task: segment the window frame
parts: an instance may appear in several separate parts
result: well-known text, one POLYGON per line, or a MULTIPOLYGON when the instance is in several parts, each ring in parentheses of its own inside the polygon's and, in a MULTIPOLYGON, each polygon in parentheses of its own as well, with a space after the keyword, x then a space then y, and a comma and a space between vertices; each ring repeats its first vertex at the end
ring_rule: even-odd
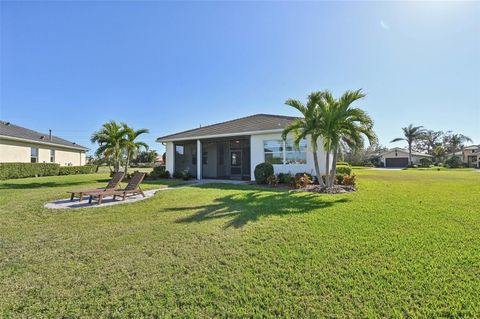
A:
POLYGON ((56 154, 56 150, 54 149, 50 149, 50 163, 55 163, 56 154))
POLYGON ((39 163, 39 148, 37 147, 31 147, 30 163, 39 163), (33 155, 33 150, 36 150, 35 155, 33 155))
MULTIPOLYGON (((302 139, 300 146, 298 149, 293 145, 293 139, 288 139, 284 140, 280 139, 267 139, 269 140, 263 140, 264 162, 269 162, 266 158, 266 154, 281 154, 282 163, 270 163, 273 165, 306 165, 307 163, 308 144, 306 139, 302 139), (301 153, 305 153, 305 163, 287 163, 287 153, 290 154, 301 153), (281 141, 281 146, 279 147, 282 151, 265 151, 267 142, 271 142, 276 140, 276 142, 281 141), (293 149, 287 152, 287 146, 293 149), (291 142, 291 147, 290 145, 291 142)), ((277 158, 279 157, 274 157, 277 158)))

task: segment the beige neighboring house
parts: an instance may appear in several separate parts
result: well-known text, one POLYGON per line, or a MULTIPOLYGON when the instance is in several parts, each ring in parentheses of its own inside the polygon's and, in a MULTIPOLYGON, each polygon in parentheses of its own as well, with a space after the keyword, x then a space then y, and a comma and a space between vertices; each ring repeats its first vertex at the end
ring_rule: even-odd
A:
POLYGON ((86 164, 86 152, 88 148, 55 136, 50 133, 46 134, 38 132, 4 121, 0 120, 0 163, 18 162, 29 163, 57 163, 63 166, 77 166, 86 164))
MULTIPOLYGON (((384 164, 384 167, 389 168, 401 168, 405 167, 409 165, 409 154, 408 149, 405 149, 397 147, 386 151, 381 154, 381 159, 384 164)), ((428 154, 416 152, 412 151, 412 162, 414 165, 418 163, 421 158, 432 158, 432 156, 428 154)))
POLYGON ((480 145, 472 145, 463 148, 463 151, 459 152, 459 154, 455 153, 455 155, 459 156, 465 164, 469 167, 473 167, 480 168, 480 145))
MULTIPOLYGON (((178 171, 189 171, 190 174, 198 179, 226 179, 255 180, 254 173, 255 168, 259 163, 268 162, 272 164, 275 173, 298 173, 305 172, 315 175, 313 157, 309 139, 302 140, 297 150, 293 144, 293 135, 288 135, 286 141, 282 139, 281 134, 284 128, 298 118, 288 116, 264 114, 257 114, 220 123, 201 127, 161 137, 156 141, 163 143, 166 149, 166 169, 171 173, 178 171)), ((326 153, 322 145, 322 141, 318 140, 318 153, 321 173, 325 174, 325 159, 326 153)))

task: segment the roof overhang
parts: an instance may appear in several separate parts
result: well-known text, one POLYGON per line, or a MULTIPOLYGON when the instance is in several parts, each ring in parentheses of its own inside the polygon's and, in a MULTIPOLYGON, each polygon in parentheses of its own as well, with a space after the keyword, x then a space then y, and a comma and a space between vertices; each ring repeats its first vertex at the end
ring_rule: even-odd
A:
POLYGON ((162 143, 169 142, 183 141, 192 140, 197 140, 217 138, 232 137, 242 136, 249 135, 257 135, 273 133, 278 133, 283 131, 283 129, 273 129, 271 130, 252 131, 246 132, 231 133, 221 134, 210 135, 198 136, 184 137, 178 138, 172 137, 170 138, 169 136, 161 137, 156 139, 156 142, 162 143))
POLYGON ((42 141, 36 141, 28 139, 21 138, 8 136, 4 135, 0 135, 0 139, 1 139, 24 142, 28 143, 32 143, 50 146, 75 150, 85 152, 89 150, 88 148, 80 147, 70 146, 59 144, 42 141))

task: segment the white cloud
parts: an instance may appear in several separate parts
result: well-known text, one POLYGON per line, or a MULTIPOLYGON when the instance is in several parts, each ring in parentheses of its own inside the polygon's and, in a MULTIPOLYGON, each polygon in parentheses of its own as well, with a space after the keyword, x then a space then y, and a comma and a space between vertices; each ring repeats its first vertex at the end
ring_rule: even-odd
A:
POLYGON ((381 28, 388 31, 389 29, 390 31, 390 27, 385 21, 381 20, 380 23, 381 28))

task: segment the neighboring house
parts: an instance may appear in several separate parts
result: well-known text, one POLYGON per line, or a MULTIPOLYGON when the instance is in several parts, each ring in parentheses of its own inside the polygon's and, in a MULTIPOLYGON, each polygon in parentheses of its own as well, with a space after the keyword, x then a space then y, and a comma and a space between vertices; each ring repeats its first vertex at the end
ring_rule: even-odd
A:
POLYGON ((470 146, 464 147, 463 149, 458 156, 462 159, 463 163, 464 163, 469 167, 475 167, 480 168, 480 145, 472 145, 470 146))
POLYGON ((44 134, 0 120, 0 163, 13 162, 44 163, 57 163, 63 166, 78 165, 85 165, 86 161, 85 154, 88 149, 75 143, 63 139, 50 134, 44 134))
MULTIPOLYGON (((409 165, 409 153, 407 149, 397 147, 388 150, 382 153, 381 154, 381 160, 384 164, 384 167, 389 168, 396 168, 405 167, 409 165)), ((412 151, 412 163, 417 164, 421 158, 432 158, 433 156, 424 153, 420 153, 412 151)))
MULTIPOLYGON (((166 169, 171 172, 188 170, 196 179, 209 178, 254 180, 254 170, 257 165, 264 162, 269 162, 273 164, 275 173, 293 173, 305 172, 315 175, 312 153, 309 140, 302 140, 299 150, 294 148, 292 136, 288 136, 284 142, 281 137, 281 133, 286 126, 296 119, 295 117, 263 114, 257 114, 242 118, 177 133, 158 138, 157 142, 163 143, 166 148, 166 169)), ((321 173, 325 173, 325 152, 319 140, 318 145, 318 153, 321 173)))

